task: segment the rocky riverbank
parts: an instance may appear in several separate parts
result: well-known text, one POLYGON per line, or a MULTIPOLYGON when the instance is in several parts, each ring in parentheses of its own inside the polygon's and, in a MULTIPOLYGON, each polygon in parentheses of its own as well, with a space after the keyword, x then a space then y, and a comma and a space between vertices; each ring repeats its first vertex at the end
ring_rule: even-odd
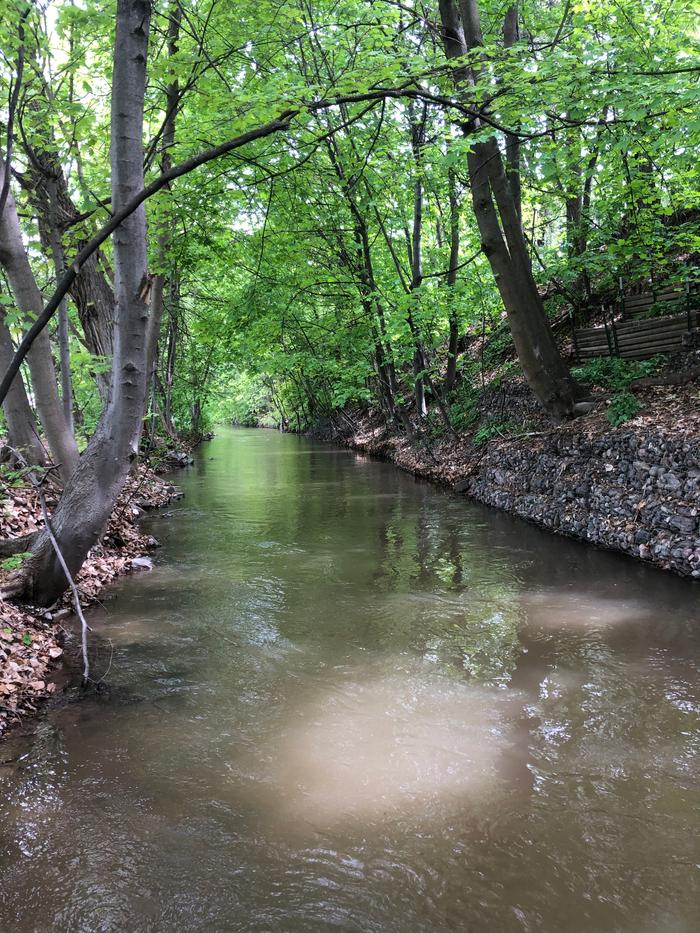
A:
POLYGON ((409 442, 405 437, 388 434, 376 418, 355 415, 356 431, 346 427, 336 434, 336 439, 350 447, 391 460, 402 469, 449 486, 459 492, 533 522, 552 531, 625 554, 688 577, 700 579, 700 417, 697 412, 697 386, 683 389, 656 386, 642 393, 642 413, 622 426, 613 428, 605 416, 604 403, 586 417, 556 428, 539 425, 537 430, 505 437, 497 436, 482 445, 475 444, 473 436, 444 437, 433 442, 409 442))

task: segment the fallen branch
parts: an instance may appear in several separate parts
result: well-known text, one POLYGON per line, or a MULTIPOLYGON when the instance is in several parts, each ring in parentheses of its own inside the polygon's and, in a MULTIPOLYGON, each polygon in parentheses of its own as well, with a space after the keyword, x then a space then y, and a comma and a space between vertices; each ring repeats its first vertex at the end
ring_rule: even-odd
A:
POLYGON ((41 486, 37 485, 37 491, 39 495, 44 519, 47 532, 60 564, 71 589, 74 601, 75 610, 81 623, 81 640, 83 664, 83 679, 86 684, 89 679, 89 665, 87 635, 89 628, 84 616, 77 587, 64 559, 56 538, 51 527, 45 498, 41 486))
POLYGON ((50 472, 57 468, 53 466, 46 469, 41 480, 38 480, 35 474, 29 466, 20 452, 13 450, 19 462, 23 464, 27 471, 26 473, 39 498, 46 530, 59 562, 69 584, 73 596, 75 611, 81 623, 81 637, 83 668, 83 679, 86 684, 89 679, 89 664, 87 635, 89 628, 83 613, 78 589, 65 561, 52 528, 43 489, 43 484, 50 472))

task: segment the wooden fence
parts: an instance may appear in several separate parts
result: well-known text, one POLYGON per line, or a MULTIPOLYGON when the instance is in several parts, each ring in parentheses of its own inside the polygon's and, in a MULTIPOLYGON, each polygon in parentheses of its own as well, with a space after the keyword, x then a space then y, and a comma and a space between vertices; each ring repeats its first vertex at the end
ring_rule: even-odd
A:
POLYGON ((682 348, 682 337, 690 330, 700 325, 700 314, 695 310, 678 315, 646 319, 646 320, 611 321, 599 327, 576 329, 574 333, 574 345, 577 358, 583 360, 599 356, 618 356, 629 359, 644 359, 660 353, 668 353, 682 348))
POLYGON ((586 328, 575 328, 573 334, 576 359, 583 360, 601 356, 617 356, 629 359, 644 359, 660 353, 669 353, 682 348, 684 334, 700 326, 699 295, 689 287, 667 286, 662 288, 626 293, 621 279, 619 304, 609 312, 609 319, 601 326, 586 328))

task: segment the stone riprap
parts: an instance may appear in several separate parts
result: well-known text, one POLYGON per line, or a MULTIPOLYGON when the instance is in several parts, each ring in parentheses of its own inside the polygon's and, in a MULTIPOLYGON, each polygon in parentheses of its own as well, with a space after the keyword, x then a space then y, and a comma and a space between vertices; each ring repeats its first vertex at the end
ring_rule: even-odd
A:
POLYGON ((477 500, 512 513, 555 531, 599 546, 620 551, 678 573, 700 579, 700 437, 678 437, 654 430, 642 433, 628 426, 595 436, 568 430, 537 437, 492 442, 463 490, 477 500))

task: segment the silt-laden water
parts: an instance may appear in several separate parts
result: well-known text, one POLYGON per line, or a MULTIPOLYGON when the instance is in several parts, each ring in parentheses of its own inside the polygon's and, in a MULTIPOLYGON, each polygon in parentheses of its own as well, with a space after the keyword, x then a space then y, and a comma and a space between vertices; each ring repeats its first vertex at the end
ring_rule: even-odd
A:
POLYGON ((153 572, 125 579, 91 622, 103 643, 94 674, 110 664, 108 697, 58 708, 41 721, 34 737, 4 744, 0 768, 0 928, 4 931, 375 931, 381 933, 422 931, 675 932, 697 930, 699 899, 698 794, 700 613, 698 585, 558 537, 418 481, 388 465, 292 436, 249 430, 225 432, 199 450, 195 466, 178 477, 186 498, 148 525, 162 543, 153 572))

